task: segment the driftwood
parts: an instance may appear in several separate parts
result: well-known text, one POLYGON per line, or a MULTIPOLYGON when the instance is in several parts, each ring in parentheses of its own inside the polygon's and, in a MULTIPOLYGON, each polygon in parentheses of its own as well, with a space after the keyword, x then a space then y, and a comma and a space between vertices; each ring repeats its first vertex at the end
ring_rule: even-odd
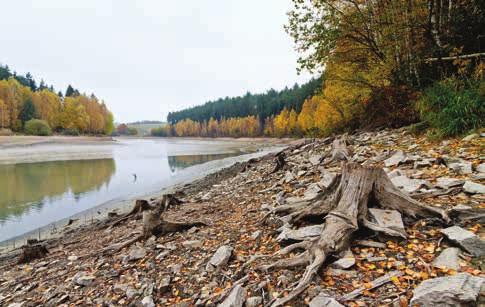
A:
POLYGON ((170 207, 181 203, 173 194, 168 194, 163 196, 161 200, 156 202, 156 205, 153 207, 149 206, 149 207, 143 209, 142 215, 143 225, 143 233, 146 238, 153 235, 158 236, 163 235, 169 233, 177 232, 189 229, 193 227, 200 226, 207 226, 207 224, 200 222, 173 222, 164 220, 162 216, 164 212, 168 210, 170 207))
MULTIPOLYGON (((281 306, 286 304, 304 291, 309 285, 329 255, 336 256, 349 247, 353 234, 362 227, 391 236, 405 236, 402 231, 381 226, 369 220, 368 207, 374 207, 396 210, 402 214, 413 217, 419 216, 428 217, 439 216, 444 222, 449 222, 449 218, 443 210, 422 204, 402 192, 394 186, 382 168, 362 166, 356 163, 343 163, 342 174, 332 186, 327 189, 322 197, 314 203, 304 207, 295 209, 280 219, 290 224, 311 217, 322 217, 321 234, 290 245, 279 251, 276 256, 287 255, 294 250, 304 250, 299 255, 289 258, 283 258, 273 263, 260 267, 265 270, 302 266, 306 266, 306 270, 298 283, 287 296, 274 301, 273 306, 281 306)), ((350 152, 341 147, 341 143, 334 142, 334 149, 343 154, 333 156, 335 159, 342 158, 348 159, 350 157, 345 154, 350 152)))

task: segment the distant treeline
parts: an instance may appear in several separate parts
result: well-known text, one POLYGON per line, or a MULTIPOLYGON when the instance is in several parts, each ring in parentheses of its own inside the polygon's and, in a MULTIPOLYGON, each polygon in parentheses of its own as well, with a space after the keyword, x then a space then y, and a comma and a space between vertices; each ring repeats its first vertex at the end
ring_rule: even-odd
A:
POLYGON ((139 121, 128 123, 126 124, 129 125, 136 125, 153 124, 164 124, 164 122, 163 121, 149 120, 141 120, 143 121, 139 121))
POLYGON ((82 133, 97 134, 111 134, 113 127, 113 115, 107 108, 104 102, 98 99, 94 94, 88 95, 82 94, 76 89, 69 85, 64 94, 60 92, 56 93, 52 85, 48 87, 43 80, 38 85, 29 72, 23 76, 10 71, 10 67, 0 65, 0 129, 8 129, 13 131, 34 134, 38 131, 50 133, 51 129, 57 132, 68 134, 78 134, 82 133), (37 129, 27 131, 23 129, 33 126, 25 124, 34 119, 37 129))
POLYGON ((221 98, 217 100, 207 102, 203 105, 193 107, 183 110, 175 112, 170 112, 167 117, 167 122, 173 125, 180 121, 188 119, 199 122, 208 122, 211 118, 219 121, 225 118, 234 118, 241 117, 256 116, 263 122, 265 118, 279 114, 284 109, 300 111, 305 100, 313 95, 322 88, 322 78, 312 79, 308 82, 302 85, 295 84, 292 88, 286 88, 280 91, 272 89, 262 94, 254 94, 248 93, 243 96, 221 98))
POLYGON ((323 80, 315 79, 306 84, 281 91, 271 90, 263 94, 221 99, 169 114, 168 124, 152 131, 154 135, 186 136, 310 136, 324 136, 361 129, 372 129, 386 127, 399 127, 417 124, 413 129, 423 131, 424 127, 428 127, 427 133, 432 139, 460 135, 485 126, 485 8, 484 0, 450 0, 434 1, 414 0, 406 1, 314 0, 310 1, 292 0, 293 7, 289 12, 285 30, 294 41, 296 49, 299 53, 298 70, 313 73, 323 73, 323 80))

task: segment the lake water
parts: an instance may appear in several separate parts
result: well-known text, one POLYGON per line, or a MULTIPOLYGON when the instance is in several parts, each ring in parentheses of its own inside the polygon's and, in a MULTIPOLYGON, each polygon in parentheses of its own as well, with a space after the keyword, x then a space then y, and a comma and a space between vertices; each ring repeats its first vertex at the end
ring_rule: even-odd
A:
POLYGON ((108 203, 113 203, 156 192, 173 184, 180 183, 222 167, 228 166, 238 160, 240 155, 248 153, 241 151, 241 146, 248 150, 247 143, 214 141, 156 139, 121 139, 114 145, 41 145, 23 148, 1 149, 3 154, 9 156, 9 160, 0 165, 0 242, 100 205, 108 203), (73 160, 32 162, 40 159, 49 160, 53 157, 69 158, 73 160), (30 161, 13 164, 12 156, 17 156, 20 161, 30 161))

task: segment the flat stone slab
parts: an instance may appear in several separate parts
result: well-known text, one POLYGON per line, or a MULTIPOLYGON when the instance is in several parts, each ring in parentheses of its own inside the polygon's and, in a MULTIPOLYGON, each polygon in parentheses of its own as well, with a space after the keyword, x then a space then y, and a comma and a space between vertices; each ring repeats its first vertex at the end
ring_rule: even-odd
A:
POLYGON ((400 151, 397 151, 389 158, 384 161, 384 163, 386 167, 397 166, 401 163, 403 163, 406 159, 406 155, 403 151, 399 150, 400 151))
POLYGON ((461 186, 466 182, 463 180, 458 179, 449 177, 441 177, 437 179, 437 183, 436 186, 442 189, 448 189, 452 187, 461 186))
POLYGON ((78 272, 73 278, 73 282, 78 285, 87 287, 93 284, 95 280, 95 277, 91 275, 89 275, 84 272, 78 272))
POLYGON ((244 304, 246 300, 247 294, 246 290, 241 286, 240 285, 236 285, 231 291, 227 298, 220 304, 217 306, 222 307, 242 307, 244 304))
POLYGON ((398 176, 391 178, 392 183, 397 187, 403 190, 408 193, 412 193, 417 191, 421 188, 427 186, 427 182, 425 180, 417 179, 411 179, 403 175, 402 176, 398 176))
POLYGON ((287 183, 288 183, 296 179, 296 178, 292 172, 288 171, 285 173, 284 182, 287 183))
POLYGON ((472 181, 466 181, 464 185, 463 186, 464 191, 471 194, 484 194, 485 192, 485 185, 480 184, 472 181))
POLYGON ((464 162, 454 162, 449 164, 448 167, 458 174, 472 174, 472 163, 463 161, 464 162))
POLYGON ((456 243, 466 251, 471 254, 477 257, 484 256, 485 254, 485 241, 481 239, 473 233, 458 226, 453 226, 440 231, 450 240, 456 243))
POLYGON ((321 155, 313 155, 309 157, 309 160, 311 164, 315 166, 320 164, 323 158, 323 156, 321 155))
POLYGON ((318 183, 318 185, 325 189, 327 188, 336 180, 337 174, 332 172, 325 172, 318 183))
POLYGON ((330 265, 332 268, 343 269, 347 269, 353 266, 356 262, 355 258, 353 254, 350 250, 346 250, 343 256, 343 257, 334 262, 330 265))
POLYGON ((483 278, 474 276, 467 273, 461 273, 451 276, 429 279, 421 283, 414 291, 414 295, 410 302, 410 306, 414 306, 414 305, 435 307, 475 306, 480 294, 480 289, 484 282, 483 278))
POLYGON ((225 266, 228 262, 231 256, 233 251, 233 247, 226 245, 222 245, 224 246, 220 246, 211 258, 207 264, 206 269, 209 271, 213 270, 220 267, 225 266))
POLYGON ((402 219, 401 215, 398 211, 394 210, 386 210, 374 208, 369 208, 369 212, 371 217, 376 221, 379 226, 405 232, 405 228, 402 219))
POLYGON ((130 252, 128 256, 128 261, 135 261, 141 259, 145 257, 147 253, 145 249, 140 247, 134 247, 130 252))
POLYGON ((309 305, 311 307, 345 307, 333 298, 326 295, 322 293, 313 298, 309 305))
POLYGON ((460 263, 459 265, 460 257, 459 259, 460 252, 460 248, 451 247, 443 250, 438 257, 434 260, 432 264, 434 267, 441 268, 445 268, 452 269, 456 271, 460 270, 460 263))

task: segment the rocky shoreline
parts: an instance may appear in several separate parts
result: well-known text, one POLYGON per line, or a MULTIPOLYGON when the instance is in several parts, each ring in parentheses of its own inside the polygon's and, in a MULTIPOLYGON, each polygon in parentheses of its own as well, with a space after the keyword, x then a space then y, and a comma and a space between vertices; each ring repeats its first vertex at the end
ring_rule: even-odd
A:
MULTIPOLYGON (((276 305, 294 292, 308 271, 308 258, 283 268, 282 264, 305 254, 304 242, 316 239, 328 225, 328 218, 316 215, 295 222, 281 212, 297 213, 296 208, 316 205, 345 171, 342 163, 354 164, 354 168, 382 168, 395 187, 423 206, 430 206, 433 212, 442 212, 447 221, 435 216, 409 216, 394 210, 380 208, 369 200, 369 212, 373 222, 353 233, 349 246, 341 249, 342 253, 329 254, 302 291, 287 306, 406 306, 410 304, 434 306, 483 304, 484 265, 485 155, 485 137, 477 134, 458 140, 450 140, 435 144, 402 129, 360 133, 345 137, 348 149, 344 155, 333 156, 334 139, 302 140, 292 144, 280 154, 285 156, 280 167, 273 154, 237 164, 180 188, 173 195, 182 202, 171 205, 163 214, 163 220, 199 224, 186 230, 155 236, 142 236, 145 231, 141 212, 122 219, 113 213, 112 219, 67 234, 62 238, 48 242, 33 242, 48 249, 47 255, 18 264, 19 255, 3 256, 0 261, 0 306, 57 306, 61 305, 106 306, 213 306, 263 306, 276 305)), ((148 202, 152 205, 162 203, 155 199, 148 202)))

